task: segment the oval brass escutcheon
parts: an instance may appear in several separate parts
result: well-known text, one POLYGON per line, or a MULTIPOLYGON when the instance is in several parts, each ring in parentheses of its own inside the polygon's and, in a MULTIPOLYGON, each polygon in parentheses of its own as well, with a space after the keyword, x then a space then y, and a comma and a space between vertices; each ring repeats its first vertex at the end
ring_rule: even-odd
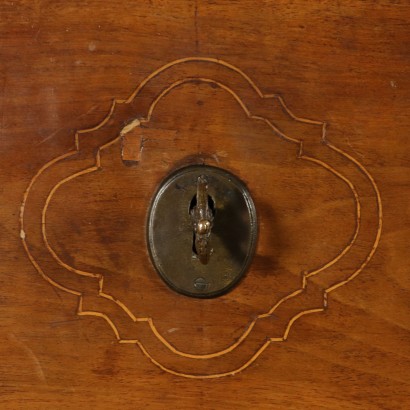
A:
POLYGON ((148 222, 148 245, 153 264, 164 281, 174 290, 185 295, 202 298, 207 298, 221 295, 237 284, 246 271, 252 259, 255 250, 257 235, 257 220, 255 207, 249 192, 244 183, 228 171, 216 167, 201 165, 194 165, 179 170, 166 178, 155 195, 150 210, 148 222))

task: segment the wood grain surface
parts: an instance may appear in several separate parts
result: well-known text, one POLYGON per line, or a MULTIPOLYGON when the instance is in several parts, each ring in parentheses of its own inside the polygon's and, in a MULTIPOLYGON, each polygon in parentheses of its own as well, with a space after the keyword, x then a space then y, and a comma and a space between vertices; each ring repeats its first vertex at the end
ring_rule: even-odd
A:
POLYGON ((405 1, 142 1, 7 1, 0 1, 0 140, 2 205, 0 209, 1 237, 0 290, 0 407, 6 409, 106 408, 259 409, 404 409, 410 406, 409 387, 410 342, 409 214, 410 4, 405 1), (157 186, 171 172, 186 165, 203 163, 227 169, 245 182, 255 202, 260 225, 256 255, 244 279, 228 294, 207 301, 175 294, 162 281, 151 264, 146 243, 146 216, 157 186))

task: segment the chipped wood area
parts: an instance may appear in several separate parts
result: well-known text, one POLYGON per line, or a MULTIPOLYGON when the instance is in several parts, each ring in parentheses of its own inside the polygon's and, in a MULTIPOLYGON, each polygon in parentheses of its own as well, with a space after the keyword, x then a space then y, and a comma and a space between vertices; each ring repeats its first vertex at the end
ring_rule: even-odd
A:
POLYGON ((173 130, 155 129, 139 127, 134 127, 130 128, 127 126, 122 129, 120 134, 122 137, 122 147, 121 156, 123 161, 128 165, 136 165, 142 158, 144 147, 147 144, 151 144, 153 143, 157 145, 162 143, 165 149, 167 146, 167 141, 175 139, 177 131, 173 130))

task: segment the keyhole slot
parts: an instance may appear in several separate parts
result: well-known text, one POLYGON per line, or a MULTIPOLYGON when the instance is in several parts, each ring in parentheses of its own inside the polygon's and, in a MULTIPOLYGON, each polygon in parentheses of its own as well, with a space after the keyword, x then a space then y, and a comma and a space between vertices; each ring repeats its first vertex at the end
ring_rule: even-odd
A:
MULTIPOLYGON (((216 212, 215 206, 215 203, 213 199, 209 194, 208 196, 208 205, 214 217, 216 212)), ((189 210, 190 215, 191 213, 191 211, 196 207, 197 203, 197 195, 195 194, 190 203, 189 210)))
MULTIPOLYGON (((213 217, 215 217, 216 212, 215 203, 214 199, 209 195, 207 195, 208 205, 208 206, 212 213, 213 217)), ((193 231, 192 242, 192 251, 194 256, 198 258, 198 253, 196 247, 196 235, 195 231, 193 231)), ((191 216, 193 210, 197 205, 197 195, 195 194, 191 200, 190 203, 189 209, 189 213, 191 216)))

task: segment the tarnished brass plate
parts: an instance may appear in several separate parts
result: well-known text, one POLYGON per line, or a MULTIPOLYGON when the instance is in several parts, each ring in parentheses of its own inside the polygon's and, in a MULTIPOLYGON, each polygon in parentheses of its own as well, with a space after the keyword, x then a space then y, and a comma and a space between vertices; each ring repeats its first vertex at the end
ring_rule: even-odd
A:
POLYGON ((153 264, 164 281, 174 290, 185 295, 203 298, 218 296, 226 292, 236 285, 245 273, 252 259, 256 245, 257 233, 257 220, 255 206, 248 190, 243 182, 229 172, 220 168, 202 165, 196 165, 181 169, 166 178, 153 198, 148 221, 148 245, 153 264), (213 215, 212 230, 209 239, 209 257, 206 263, 202 262, 195 247, 195 233, 192 210, 197 206, 198 178, 205 177, 207 182, 208 206, 213 215))

